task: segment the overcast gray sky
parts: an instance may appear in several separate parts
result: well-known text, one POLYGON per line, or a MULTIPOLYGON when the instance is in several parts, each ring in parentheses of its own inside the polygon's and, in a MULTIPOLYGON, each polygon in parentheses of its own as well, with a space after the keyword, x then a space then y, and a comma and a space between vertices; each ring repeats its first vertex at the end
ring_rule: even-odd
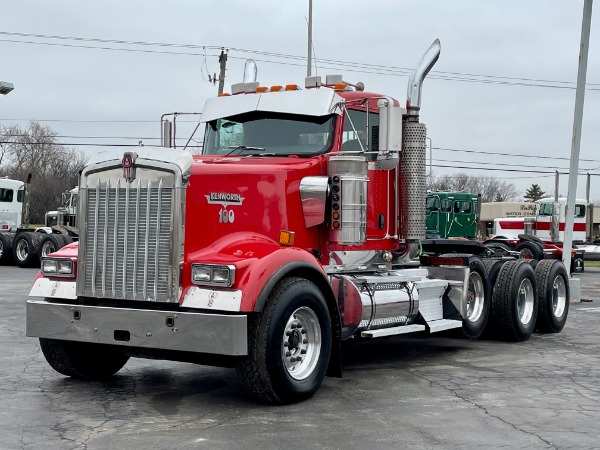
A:
MULTIPOLYGON (((552 195, 555 169, 568 172, 571 142, 583 0, 419 0, 351 1, 313 0, 313 35, 317 74, 342 73, 348 82, 364 81, 367 90, 390 95, 405 102, 407 78, 403 69, 412 68, 435 38, 442 40, 441 57, 423 86, 422 119, 433 142, 434 175, 463 171, 496 176, 514 183, 522 195, 533 182, 552 195)), ((208 82, 208 73, 218 73, 218 47, 229 49, 225 90, 242 78, 244 61, 251 56, 258 62, 258 80, 265 85, 293 83, 303 84, 306 68, 308 0, 199 1, 105 0, 4 0, 0 8, 0 80, 12 82, 16 90, 0 99, 0 125, 18 124, 26 127, 28 120, 45 120, 60 136, 63 143, 135 144, 140 137, 146 145, 158 144, 160 115, 171 111, 200 112, 206 99, 217 94, 217 87, 208 82), (98 40, 110 40, 198 46, 190 47, 104 42, 98 40), (92 39, 84 40, 51 38, 47 36, 92 39)), ((596 5, 592 17, 580 169, 600 175, 600 6, 596 5)), ((178 136, 183 145, 193 124, 180 121, 178 136)), ((600 199, 600 176, 592 177, 592 199, 600 199)), ((578 181, 578 197, 585 195, 585 176, 578 181)), ((567 194, 567 175, 561 177, 560 194, 567 194)), ((80 146, 88 154, 102 148, 80 146)))

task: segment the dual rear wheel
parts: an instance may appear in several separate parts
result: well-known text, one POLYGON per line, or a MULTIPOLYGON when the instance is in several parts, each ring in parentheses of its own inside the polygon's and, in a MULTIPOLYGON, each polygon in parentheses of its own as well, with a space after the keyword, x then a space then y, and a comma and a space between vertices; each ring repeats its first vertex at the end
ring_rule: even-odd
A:
MULTIPOLYGON (((568 276, 563 264, 557 260, 542 260, 533 264, 524 259, 508 261, 498 260, 487 260, 482 263, 484 270, 484 283, 488 288, 488 294, 480 297, 487 305, 467 308, 467 315, 463 321, 463 331, 467 337, 476 338, 485 331, 486 336, 509 341, 526 341, 534 331, 559 333, 563 328, 567 319, 569 304, 569 291, 568 276), (481 319, 485 311, 489 311, 485 321, 481 319), (483 311, 479 316, 476 311, 483 311)), ((470 306, 474 291, 471 286, 477 286, 482 277, 478 265, 470 261, 471 273, 469 281, 468 304, 470 306)))

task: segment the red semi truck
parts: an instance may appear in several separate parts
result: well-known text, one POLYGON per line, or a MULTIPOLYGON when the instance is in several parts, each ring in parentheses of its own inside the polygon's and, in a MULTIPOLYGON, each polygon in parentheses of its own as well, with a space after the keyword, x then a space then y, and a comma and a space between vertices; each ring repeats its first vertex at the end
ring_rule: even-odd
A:
POLYGON ((254 81, 232 85, 232 93, 207 100, 201 120, 206 123, 203 153, 195 157, 181 150, 140 148, 137 153, 112 151, 96 155, 81 174, 78 216, 80 240, 43 259, 41 271, 33 286, 27 306, 27 336, 38 337, 47 362, 63 375, 87 379, 107 378, 120 370, 130 357, 157 358, 236 367, 243 384, 255 398, 274 403, 291 403, 314 395, 325 375, 341 376, 340 344, 351 339, 371 339, 414 332, 432 333, 453 328, 470 338, 478 338, 486 328, 500 340, 526 341, 535 329, 559 333, 567 319, 570 283, 560 261, 531 262, 493 256, 480 242, 425 239, 425 125, 419 122, 422 81, 439 57, 440 45, 437 39, 411 74, 406 107, 388 96, 364 91, 362 84, 350 85, 339 76, 307 77, 304 89, 296 85, 263 87, 254 81))

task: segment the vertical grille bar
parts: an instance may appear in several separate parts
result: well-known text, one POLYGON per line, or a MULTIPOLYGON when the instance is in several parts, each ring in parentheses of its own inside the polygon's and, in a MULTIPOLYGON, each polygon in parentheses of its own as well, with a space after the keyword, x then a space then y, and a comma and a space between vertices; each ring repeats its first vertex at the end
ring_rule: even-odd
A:
POLYGON ((94 226, 93 245, 92 280, 92 294, 95 295, 96 293, 96 275, 95 277, 97 266, 97 250, 98 242, 99 208, 100 185, 100 181, 98 179, 96 190, 96 195, 94 211, 94 226))
POLYGON ((102 293, 104 297, 106 294, 106 268, 108 245, 108 237, 109 215, 110 191, 110 179, 108 179, 106 184, 105 205, 104 230, 102 256, 102 293))
POLYGON ((118 179, 116 184, 115 191, 115 216, 114 221, 113 244, 113 249, 112 268, 111 291, 113 296, 117 293, 115 288, 116 282, 117 258, 118 227, 119 213, 119 201, 120 179, 118 179))
MULTIPOLYGON (((134 247, 134 251, 137 251, 138 247, 139 237, 139 214, 140 210, 141 186, 141 180, 138 180, 136 190, 137 188, 136 203, 136 211, 135 232, 134 247)), ((134 255, 133 280, 133 298, 135 299, 137 295, 137 265, 138 257, 137 252, 134 255)))
POLYGON ((123 267, 123 274, 122 291, 123 297, 126 297, 127 277, 128 250, 128 239, 129 217, 130 189, 130 183, 126 183, 125 215, 124 242, 123 267))
POLYGON ((157 299, 158 297, 158 284, 159 262, 159 245, 160 241, 159 238, 161 229, 160 228, 160 224, 162 216, 161 202, 162 200, 162 190, 163 182, 162 177, 159 182, 158 189, 157 210, 156 233, 155 255, 154 286, 154 298, 157 299))
POLYGON ((149 179, 147 187, 146 217, 146 227, 144 247, 144 256, 143 289, 143 294, 144 298, 147 298, 147 292, 148 270, 149 245, 150 225, 150 218, 151 196, 151 181, 149 179))

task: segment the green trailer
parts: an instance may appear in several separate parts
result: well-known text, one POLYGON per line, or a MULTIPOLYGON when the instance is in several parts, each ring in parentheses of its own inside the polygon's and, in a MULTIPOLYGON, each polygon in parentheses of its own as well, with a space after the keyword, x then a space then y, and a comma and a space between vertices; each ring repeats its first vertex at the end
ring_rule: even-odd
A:
POLYGON ((479 209, 480 204, 478 195, 461 192, 446 192, 428 191, 426 199, 426 232, 429 237, 450 238, 450 237, 473 238, 477 236, 479 209))

